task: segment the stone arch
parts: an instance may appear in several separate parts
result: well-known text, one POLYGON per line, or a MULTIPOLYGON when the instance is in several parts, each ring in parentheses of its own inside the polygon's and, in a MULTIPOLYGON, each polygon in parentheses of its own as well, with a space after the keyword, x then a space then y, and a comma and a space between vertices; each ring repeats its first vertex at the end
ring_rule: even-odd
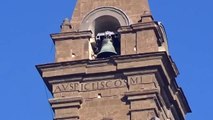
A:
POLYGON ((90 30, 94 33, 95 33, 97 26, 98 23, 96 22, 101 22, 105 23, 104 22, 108 23, 111 22, 113 26, 113 24, 119 25, 119 27, 122 26, 126 26, 130 25, 130 21, 127 15, 121 10, 114 7, 101 7, 99 8, 98 8, 90 12, 86 15, 82 21, 80 28, 80 30, 90 30))
MULTIPOLYGON (((130 21, 127 15, 121 10, 114 7, 100 7, 88 13, 83 19, 80 26, 80 31, 91 30, 92 32, 92 38, 90 38, 90 54, 92 55, 97 48, 96 37, 97 34, 100 33, 107 31, 117 32, 117 29, 121 26, 126 26, 130 25, 130 21)), ((120 54, 120 39, 119 39, 115 42, 114 42, 116 50, 117 53, 120 54)))
POLYGON ((116 32, 117 30, 121 25, 119 21, 115 18, 113 16, 103 15, 105 16, 101 16, 97 18, 93 21, 92 26, 94 30, 94 34, 97 35, 97 33, 102 33, 106 31, 109 31, 116 32))

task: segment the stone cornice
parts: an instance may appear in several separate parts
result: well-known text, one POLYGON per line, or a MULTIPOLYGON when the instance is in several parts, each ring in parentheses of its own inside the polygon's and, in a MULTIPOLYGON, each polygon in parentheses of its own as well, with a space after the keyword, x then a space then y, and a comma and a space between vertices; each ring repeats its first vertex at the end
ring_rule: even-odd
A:
POLYGON ((37 65, 36 67, 40 73, 43 78, 47 78, 64 76, 69 75, 77 75, 82 74, 86 75, 98 73, 102 73, 113 72, 128 69, 131 67, 131 69, 136 68, 140 68, 154 66, 160 66, 163 70, 168 72, 170 77, 175 77, 177 76, 176 71, 179 71, 175 68, 174 68, 172 64, 170 59, 165 52, 153 52, 155 53, 138 54, 119 56, 114 56, 109 58, 103 59, 91 60, 87 60, 71 61, 65 62, 53 63, 41 65, 37 65))
MULTIPOLYGON (((124 95, 128 97, 136 96, 145 95, 155 94, 159 94, 160 93, 158 89, 151 89, 153 90, 148 90, 138 91, 134 91, 126 92, 124 95)), ((136 98, 132 98, 128 99, 129 101, 139 99, 145 99, 142 97, 134 97, 136 98)), ((153 97, 152 95, 151 97, 153 97)))
POLYGON ((72 119, 76 120, 79 119, 79 116, 75 115, 77 116, 73 116, 68 114, 64 116, 60 116, 54 117, 54 120, 61 120, 68 119, 72 119))
POLYGON ((129 33, 134 33, 138 31, 153 29, 154 30, 156 35, 158 39, 158 43, 160 46, 162 42, 165 41, 163 36, 164 36, 162 31, 161 30, 159 25, 157 21, 152 21, 150 22, 146 22, 142 23, 144 22, 138 22, 140 23, 133 24, 129 26, 123 26, 118 29, 118 32, 122 34, 129 33))
POLYGON ((71 98, 57 98, 51 99, 48 101, 52 104, 66 103, 69 102, 77 102, 82 103, 82 99, 83 101, 82 97, 74 97, 76 98, 73 97, 71 98))
POLYGON ((73 31, 75 32, 70 32, 58 33, 52 34, 50 35, 52 39, 54 42, 55 44, 55 41, 60 40, 65 40, 69 39, 70 41, 70 39, 74 40, 80 38, 90 38, 92 36, 92 32, 90 31, 73 31))
POLYGON ((70 107, 80 107, 81 104, 83 100, 84 99, 80 97, 77 97, 73 98, 57 98, 49 99, 49 101, 53 108, 57 108, 70 107))
POLYGON ((121 26, 118 30, 119 33, 123 33, 134 32, 147 29, 154 29, 158 27, 156 23, 154 22, 147 22, 143 23, 139 23, 133 24, 129 26, 121 26))

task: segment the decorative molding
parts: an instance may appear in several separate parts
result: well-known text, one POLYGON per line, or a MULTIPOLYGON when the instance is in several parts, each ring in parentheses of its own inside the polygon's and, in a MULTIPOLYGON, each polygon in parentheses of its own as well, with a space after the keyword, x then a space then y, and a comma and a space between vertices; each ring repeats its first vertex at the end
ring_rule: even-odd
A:
POLYGON ((113 7, 98 7, 100 8, 95 8, 97 9, 93 10, 87 14, 86 15, 82 21, 81 25, 80 30, 87 30, 89 29, 89 25, 91 25, 95 20, 96 19, 102 16, 107 16, 105 15, 111 16, 117 19, 119 22, 121 26, 125 26, 130 25, 130 21, 127 15, 121 10, 117 8, 113 7))
POLYGON ((60 116, 54 117, 54 120, 65 120, 69 119, 74 120, 79 120, 80 117, 78 116, 73 116, 68 114, 64 116, 60 116))
MULTIPOLYGON (((87 74, 87 69, 90 68, 91 64, 94 64, 91 66, 95 67, 105 64, 106 66, 111 65, 108 63, 113 63, 114 66, 118 66, 115 68, 118 70, 126 69, 125 68, 124 66, 120 68, 119 67, 118 65, 122 63, 125 63, 136 62, 134 63, 146 61, 146 64, 148 65, 137 64, 133 66, 130 67, 133 68, 139 68, 149 66, 157 66, 166 67, 162 69, 168 70, 167 72, 171 73, 172 76, 176 77, 176 73, 173 68, 171 63, 166 53, 164 52, 152 52, 154 53, 149 53, 133 55, 114 56, 110 57, 110 58, 94 60, 93 61, 87 60, 83 60, 64 62, 54 63, 41 65, 37 65, 36 67, 40 73, 42 77, 48 78, 49 77, 55 77, 60 76, 60 73, 57 72, 57 70, 66 69, 72 69, 72 71, 70 71, 70 74, 64 74, 66 73, 61 74, 62 76, 66 75, 70 75, 75 74, 75 75, 80 74, 87 74), (51 71, 56 73, 58 74, 52 74, 53 76, 44 72, 48 72, 52 72, 51 71), (153 64, 153 59, 156 62, 154 63, 153 64), (163 66, 163 64, 168 64, 165 66, 163 66), (150 60, 150 62, 152 63, 148 64, 150 60)), ((114 70, 110 71, 113 72, 113 71, 114 70)))
POLYGON ((78 107, 79 108, 83 100, 83 98, 81 97, 74 97, 76 98, 73 97, 71 98, 57 98, 49 99, 49 101, 52 106, 52 108, 57 109, 57 108, 72 107, 78 107))
POLYGON ((72 32, 68 32, 58 33, 52 34, 50 35, 54 42, 55 44, 55 41, 60 40, 65 40, 69 39, 70 41, 70 39, 74 40, 80 38, 91 38, 92 32, 90 31, 76 31, 72 32))
POLYGON ((137 33, 135 32, 146 30, 153 29, 158 39, 158 41, 157 41, 159 46, 161 46, 164 41, 167 41, 167 37, 165 37, 165 31, 162 31, 166 29, 162 29, 162 24, 159 24, 159 22, 153 21, 150 22, 141 22, 127 26, 121 26, 118 30, 118 32, 122 34, 129 33, 137 33))

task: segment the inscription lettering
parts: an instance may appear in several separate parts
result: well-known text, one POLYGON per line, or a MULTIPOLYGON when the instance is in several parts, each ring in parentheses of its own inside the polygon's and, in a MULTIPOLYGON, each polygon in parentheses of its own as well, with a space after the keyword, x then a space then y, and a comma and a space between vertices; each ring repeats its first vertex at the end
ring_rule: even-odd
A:
POLYGON ((65 92, 82 91, 89 91, 100 90, 116 88, 122 87, 126 87, 130 85, 135 85, 142 84, 148 79, 152 80, 152 76, 132 76, 128 77, 128 80, 120 79, 115 80, 101 81, 92 82, 82 83, 77 82, 73 83, 59 84, 55 86, 53 92, 56 93, 61 92, 65 92))
POLYGON ((129 77, 129 84, 131 85, 142 84, 143 82, 143 77, 141 76, 132 76, 134 77, 129 77))
POLYGON ((113 81, 100 81, 96 82, 82 83, 81 86, 81 88, 82 86, 81 91, 88 91, 99 90, 108 89, 120 87, 126 87, 126 84, 124 80, 115 80, 113 81))

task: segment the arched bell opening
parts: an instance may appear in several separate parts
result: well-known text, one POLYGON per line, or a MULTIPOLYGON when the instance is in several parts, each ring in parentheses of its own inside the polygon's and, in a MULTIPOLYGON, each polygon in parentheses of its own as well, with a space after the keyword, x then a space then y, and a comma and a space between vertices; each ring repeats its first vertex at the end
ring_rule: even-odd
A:
MULTIPOLYGON (((129 20, 128 16, 121 10, 117 8, 113 7, 99 7, 101 8, 97 8, 88 13, 83 19, 80 27, 80 31, 89 30, 93 31, 92 32, 92 36, 90 39, 90 40, 89 52, 91 59, 97 58, 100 52, 107 49, 108 50, 114 47, 116 54, 116 55, 120 55, 120 38, 117 32, 117 29, 121 26, 127 26, 131 24, 131 20, 129 20), (114 39, 112 43, 113 47, 111 45, 111 44, 105 44, 104 49, 100 49, 103 45, 100 39, 98 41, 97 38, 99 38, 103 39, 104 34, 106 38, 106 34, 111 34, 110 36, 114 39), (112 32, 114 33, 112 36, 112 32)), ((102 58, 104 58, 109 55, 107 55, 102 58)), ((106 41, 105 39, 105 42, 103 43, 106 43, 106 41)), ((107 42, 108 43, 111 41, 109 41, 107 42)), ((108 38, 109 40, 109 35, 108 38)))
POLYGON ((115 55, 119 55, 120 53, 120 36, 118 32, 117 31, 120 26, 121 26, 119 22, 115 17, 107 15, 99 17, 96 19, 95 19, 93 24, 94 26, 93 31, 94 29, 94 34, 96 37, 96 44, 95 53, 97 56, 97 58, 106 58, 115 55))
POLYGON ((120 25, 119 21, 115 18, 111 16, 109 16, 105 15, 107 16, 102 16, 96 19, 95 19, 94 23, 95 22, 94 26, 94 30, 95 36, 99 33, 103 33, 107 31, 116 32, 117 32, 117 30, 120 26, 120 25))

